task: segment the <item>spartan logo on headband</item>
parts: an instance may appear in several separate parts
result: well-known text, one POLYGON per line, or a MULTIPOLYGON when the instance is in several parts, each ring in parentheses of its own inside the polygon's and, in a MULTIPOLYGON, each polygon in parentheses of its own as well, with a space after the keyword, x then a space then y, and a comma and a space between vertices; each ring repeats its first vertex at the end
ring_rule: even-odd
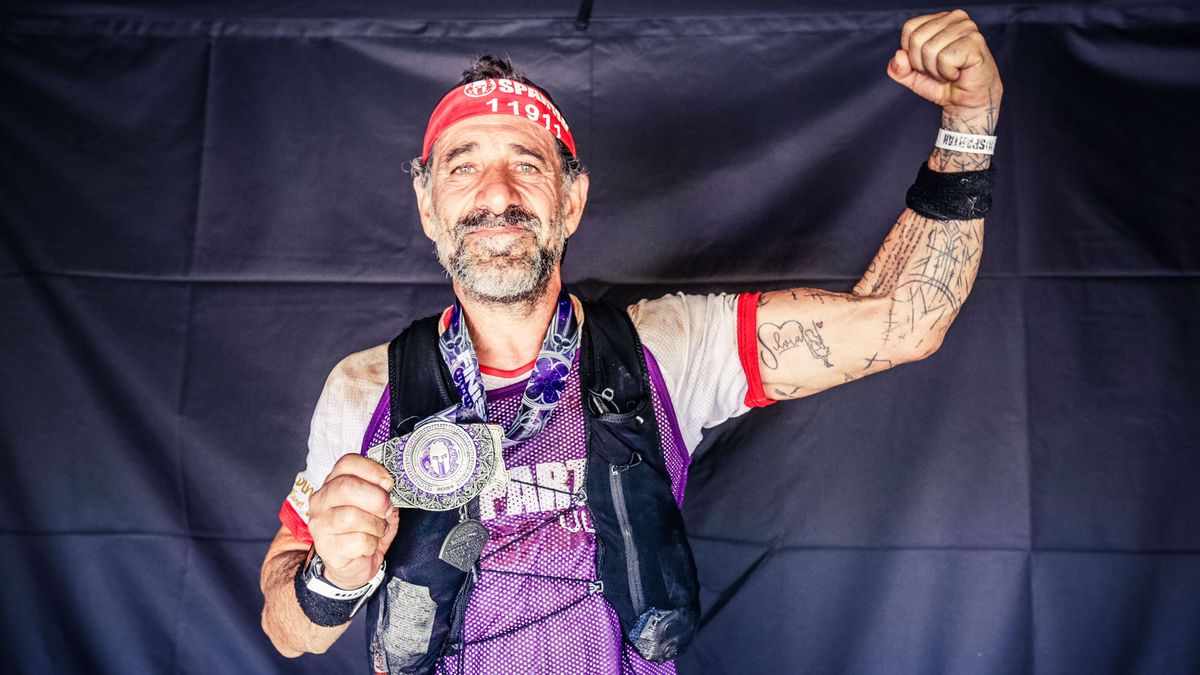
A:
POLYGON ((479 98, 492 93, 496 88, 496 81, 490 79, 472 82, 465 85, 463 89, 463 94, 471 98, 479 98))
POLYGON ((430 151, 438 136, 449 127, 457 122, 472 117, 486 115, 509 115, 526 119, 541 126, 555 138, 563 143, 572 157, 576 156, 576 149, 570 128, 560 112, 550 101, 549 96, 535 86, 509 79, 500 78, 474 81, 453 89, 442 98, 429 120, 424 138, 421 157, 423 163, 428 161, 430 151))

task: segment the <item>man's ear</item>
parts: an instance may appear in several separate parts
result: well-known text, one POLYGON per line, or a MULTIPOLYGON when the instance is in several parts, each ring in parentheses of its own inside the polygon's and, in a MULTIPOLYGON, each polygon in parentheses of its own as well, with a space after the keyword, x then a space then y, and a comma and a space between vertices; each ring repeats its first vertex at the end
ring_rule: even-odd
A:
POLYGON ((426 188, 420 176, 414 176, 412 182, 415 195, 424 233, 431 240, 436 241, 436 231, 434 227, 434 220, 432 212, 432 189, 426 188))
POLYGON ((589 178, 587 174, 580 174, 575 179, 567 192, 566 199, 567 208, 564 214, 564 227, 567 238, 571 236, 578 227, 587 201, 589 184, 589 178))

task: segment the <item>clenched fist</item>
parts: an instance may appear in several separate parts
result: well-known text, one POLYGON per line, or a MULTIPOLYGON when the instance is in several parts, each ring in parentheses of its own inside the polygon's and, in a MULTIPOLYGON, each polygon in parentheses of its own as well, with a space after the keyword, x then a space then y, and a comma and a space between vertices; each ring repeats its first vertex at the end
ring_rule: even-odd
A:
POLYGON ((941 106, 953 117, 998 106, 1003 89, 997 66, 978 27, 962 9, 952 11, 914 17, 905 23, 901 36, 901 46, 889 63, 887 71, 891 78, 928 100, 941 106))
POLYGON ((394 481, 385 468, 376 462, 356 454, 347 454, 337 461, 321 488, 312 495, 309 505, 309 527, 316 551, 324 562, 326 579, 341 588, 348 590, 361 587, 375 575, 397 531, 398 510, 391 505, 388 493, 394 481))

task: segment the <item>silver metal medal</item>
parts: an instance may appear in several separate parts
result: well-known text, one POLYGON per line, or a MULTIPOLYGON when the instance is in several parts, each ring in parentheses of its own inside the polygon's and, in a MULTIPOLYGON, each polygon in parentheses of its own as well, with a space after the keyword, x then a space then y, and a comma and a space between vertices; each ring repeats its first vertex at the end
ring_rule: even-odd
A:
POLYGON ((447 534, 439 553, 439 558, 458 569, 465 572, 470 572, 479 558, 490 536, 487 529, 479 520, 467 519, 459 523, 447 534))
POLYGON ((368 450, 367 456, 383 465, 396 480, 390 498, 395 506, 436 511, 450 510, 465 505, 490 484, 496 484, 501 477, 506 477, 500 443, 502 430, 497 425, 477 424, 458 425, 442 421, 429 421, 422 424, 405 436, 391 439, 368 450))

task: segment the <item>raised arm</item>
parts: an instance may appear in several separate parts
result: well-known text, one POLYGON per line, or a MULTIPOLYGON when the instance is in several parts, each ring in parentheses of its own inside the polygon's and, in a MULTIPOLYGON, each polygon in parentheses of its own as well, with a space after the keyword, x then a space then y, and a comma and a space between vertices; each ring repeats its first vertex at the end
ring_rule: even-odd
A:
MULTIPOLYGON (((758 299, 757 322, 758 362, 766 396, 778 400, 802 397, 907 362, 922 359, 935 352, 972 289, 982 252, 984 219, 918 213, 907 207, 901 214, 860 280, 849 294, 802 288, 765 293, 758 299)), ((962 9, 917 17, 904 24, 900 48, 888 66, 888 75, 924 98, 943 107, 942 129, 984 137, 994 135, 1003 89, 996 65, 977 27, 962 9)), ((939 174, 983 171, 990 167, 991 155, 938 148, 928 157, 927 168, 939 174)), ((970 212, 975 203, 948 204, 946 211, 970 212)), ((951 190, 949 194, 961 200, 971 200, 951 190)))

